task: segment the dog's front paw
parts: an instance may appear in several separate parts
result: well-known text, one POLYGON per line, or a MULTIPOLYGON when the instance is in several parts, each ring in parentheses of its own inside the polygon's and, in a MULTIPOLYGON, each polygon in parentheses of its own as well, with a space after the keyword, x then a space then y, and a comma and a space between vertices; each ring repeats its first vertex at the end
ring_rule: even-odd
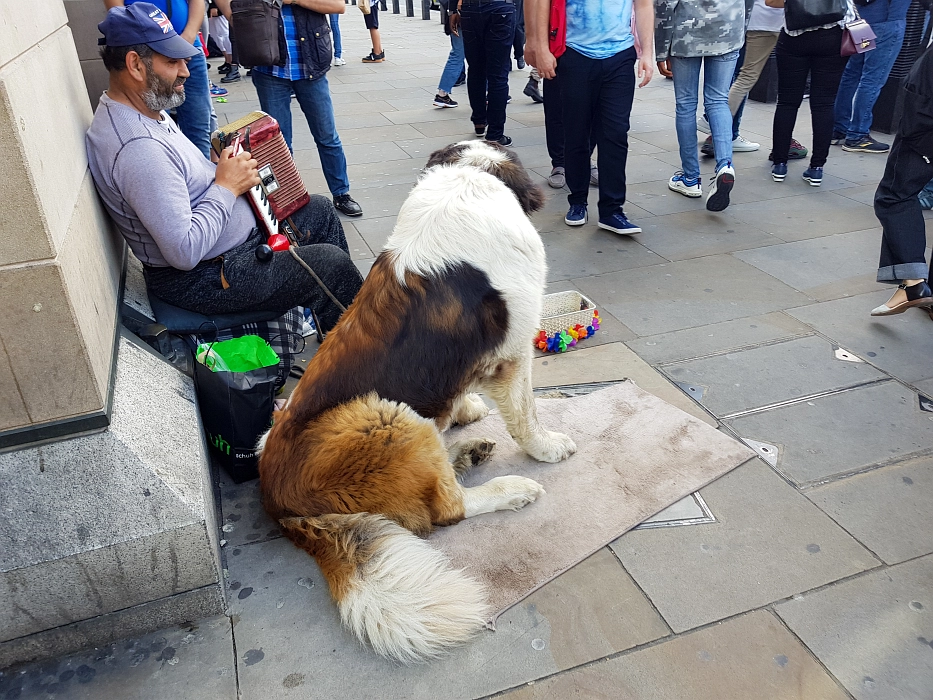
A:
POLYGON ((488 459, 493 452, 496 445, 494 441, 481 438, 460 441, 450 446, 448 452, 451 464, 459 477, 473 467, 488 459))
POLYGON ((544 431, 536 436, 527 450, 528 454, 541 462, 554 463, 564 460, 576 452, 577 447, 570 437, 562 433, 548 431, 544 431))
POLYGON ((544 488, 537 482, 531 479, 514 475, 493 478, 489 483, 494 486, 504 496, 504 501, 496 510, 519 510, 526 505, 535 501, 541 496, 545 494, 544 488))

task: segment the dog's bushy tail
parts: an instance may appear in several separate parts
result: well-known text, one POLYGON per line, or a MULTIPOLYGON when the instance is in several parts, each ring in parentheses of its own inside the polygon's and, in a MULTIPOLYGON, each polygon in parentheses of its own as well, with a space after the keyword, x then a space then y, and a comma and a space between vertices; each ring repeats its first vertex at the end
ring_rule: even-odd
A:
POLYGON ((377 653, 408 663, 436 657, 452 646, 463 643, 483 628, 487 615, 486 595, 482 585, 452 567, 444 555, 406 529, 380 515, 361 513, 288 518, 280 521, 287 535, 296 545, 314 555, 327 580, 345 625, 363 641, 368 641, 377 653))

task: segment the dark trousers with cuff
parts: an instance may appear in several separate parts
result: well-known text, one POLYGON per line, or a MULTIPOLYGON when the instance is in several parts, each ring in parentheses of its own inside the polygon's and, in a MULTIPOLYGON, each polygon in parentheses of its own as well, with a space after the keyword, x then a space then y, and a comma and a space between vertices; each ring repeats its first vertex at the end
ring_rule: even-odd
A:
POLYGON ((885 172, 876 191, 874 199, 874 210, 883 228, 882 240, 877 281, 896 284, 909 279, 929 279, 933 272, 925 263, 926 228, 918 195, 933 177, 933 163, 912 148, 897 135, 887 159, 885 172))
POLYGON ((560 74, 560 83, 563 124, 572 127, 564 131, 566 183, 569 189, 568 201, 570 205, 586 205, 590 178, 591 132, 597 138, 599 178, 599 217, 607 217, 623 209, 626 195, 625 170, 628 151, 628 134, 635 87, 635 48, 630 48, 606 59, 587 58, 570 47, 566 51, 558 60, 557 70, 560 74), (598 124, 599 128, 594 134, 592 129, 598 124))
MULTIPOLYGON (((275 252, 271 261, 263 263, 256 258, 255 249, 265 238, 257 230, 242 244, 213 259, 203 261, 189 272, 170 267, 145 267, 144 272, 149 292, 174 306, 208 315, 261 311, 282 313, 297 306, 312 308, 319 322, 322 333, 328 332, 338 321, 342 312, 301 265, 286 251, 275 252)), ((309 265, 344 306, 349 306, 362 285, 362 277, 348 254, 348 247, 341 223, 332 204, 325 198, 315 195, 308 204, 292 216, 299 238, 298 255, 309 265)))

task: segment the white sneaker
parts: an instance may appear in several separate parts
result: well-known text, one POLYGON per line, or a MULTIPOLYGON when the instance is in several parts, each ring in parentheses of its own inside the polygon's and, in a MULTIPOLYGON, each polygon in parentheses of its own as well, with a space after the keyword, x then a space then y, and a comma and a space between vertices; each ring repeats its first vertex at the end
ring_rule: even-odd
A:
POLYGON ((700 179, 691 180, 681 171, 677 171, 669 181, 668 186, 670 190, 692 198, 698 198, 702 196, 702 189, 700 179))
POLYGON ((717 212, 722 211, 727 208, 730 202, 730 193, 734 185, 735 179, 735 171, 730 162, 718 170, 711 183, 706 201, 706 209, 710 211, 717 212))
POLYGON ((749 141, 740 135, 734 139, 732 147, 733 152, 753 152, 759 150, 761 144, 749 141))
POLYGON ((335 57, 333 61, 333 65, 336 66, 341 66, 346 65, 346 60, 341 57, 335 57))
POLYGON ((707 120, 703 116, 698 116, 696 122, 698 132, 699 131, 706 134, 711 134, 711 128, 707 120))

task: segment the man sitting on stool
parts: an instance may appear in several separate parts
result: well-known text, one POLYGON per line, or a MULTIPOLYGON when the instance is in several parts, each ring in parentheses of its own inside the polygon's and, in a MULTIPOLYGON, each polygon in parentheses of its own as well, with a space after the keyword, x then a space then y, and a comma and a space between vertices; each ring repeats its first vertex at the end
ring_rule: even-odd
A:
MULTIPOLYGON (((126 7, 113 7, 99 27, 105 38, 101 54, 109 74, 109 89, 102 95, 86 140, 92 177, 105 205, 136 256, 142 261, 149 292, 174 306, 207 315, 264 311, 283 313, 297 305, 312 308, 324 333, 335 325, 342 311, 288 251, 275 252, 269 262, 258 261, 255 248, 264 241, 245 193, 259 182, 257 163, 247 152, 234 156, 229 148, 222 151, 218 165, 211 164, 172 122, 165 110, 183 103, 187 60, 198 50, 176 34, 162 11, 149 3, 138 2, 126 7)), ((345 307, 349 305, 361 286, 362 278, 349 256, 342 226, 331 202, 313 195, 310 202, 292 216, 301 243, 297 252, 345 307)))

